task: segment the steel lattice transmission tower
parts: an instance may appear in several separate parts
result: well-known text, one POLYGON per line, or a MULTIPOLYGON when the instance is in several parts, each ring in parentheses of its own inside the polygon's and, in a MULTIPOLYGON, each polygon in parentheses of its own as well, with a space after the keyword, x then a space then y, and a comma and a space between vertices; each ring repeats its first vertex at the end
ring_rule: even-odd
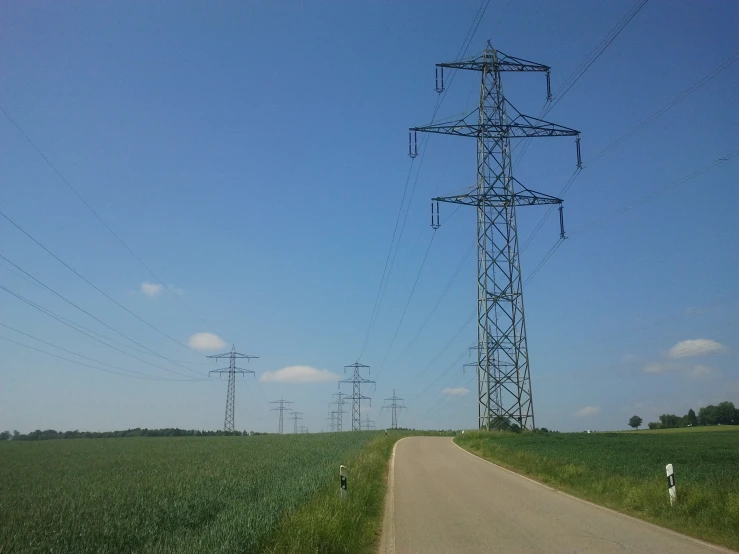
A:
POLYGON ((284 411, 290 411, 290 407, 286 407, 286 404, 291 404, 291 401, 286 401, 281 398, 281 400, 269 402, 271 403, 278 404, 279 406, 270 410, 279 412, 279 422, 278 433, 283 434, 284 411))
POLYGON ((374 421, 369 419, 369 415, 367 415, 366 419, 362 426, 362 430, 374 430, 375 428, 375 423, 374 421))
POLYGON ((236 367, 236 359, 248 359, 247 360, 258 358, 257 356, 242 354, 235 351, 235 346, 232 346, 232 352, 216 355, 209 355, 208 358, 216 358, 214 359, 226 358, 230 359, 229 367, 210 371, 209 373, 228 374, 228 383, 226 401, 226 406, 224 424, 224 431, 229 432, 234 431, 235 384, 235 376, 237 373, 244 374, 249 373, 254 374, 254 371, 244 369, 236 367))
POLYGON ((338 398, 335 400, 331 401, 329 405, 336 405, 337 409, 332 413, 336 415, 335 428, 336 432, 342 432, 343 428, 343 419, 345 400, 350 397, 343 392, 339 392, 332 395, 338 398))
POLYGON ((374 384, 374 381, 361 377, 360 370, 365 368, 369 371, 370 367, 356 362, 355 363, 344 367, 344 373, 349 368, 353 368, 353 377, 340 381, 339 386, 343 383, 351 383, 353 386, 352 391, 352 395, 343 397, 352 400, 352 431, 362 430, 361 417, 361 400, 368 400, 371 407, 371 397, 361 395, 361 384, 374 384))
POLYGON ((581 167, 578 131, 522 114, 504 97, 501 77, 503 72, 545 72, 547 77, 547 100, 551 99, 549 83, 550 67, 507 55, 494 49, 489 43, 481 55, 467 60, 437 64, 437 73, 441 67, 441 91, 444 87, 443 68, 481 72, 479 107, 460 119, 410 129, 414 141, 408 154, 414 157, 418 152, 416 132, 425 132, 475 138, 477 142, 477 183, 465 194, 432 199, 432 227, 439 228, 439 201, 476 207, 477 216, 478 362, 478 423, 480 428, 495 428, 506 425, 512 420, 523 428, 535 428, 521 278, 515 207, 546 204, 559 204, 561 235, 564 239, 561 199, 527 189, 512 174, 511 139, 564 136, 576 136, 577 164, 581 167))
POLYGON ((397 420, 397 411, 400 410, 406 409, 408 408, 404 405, 397 402, 402 401, 405 399, 397 397, 395 393, 395 389, 393 389, 393 396, 385 399, 385 402, 390 401, 390 404, 386 404, 382 407, 382 411, 386 409, 391 411, 391 429, 398 429, 397 420))
POLYGON ((336 412, 334 411, 330 411, 328 417, 326 418, 329 423, 329 426, 330 432, 336 432, 336 412))
POLYGON ((298 434, 298 420, 302 420, 303 418, 298 416, 303 415, 303 412, 300 412, 294 411, 290 417, 287 419, 292 419, 294 422, 294 434, 298 434))

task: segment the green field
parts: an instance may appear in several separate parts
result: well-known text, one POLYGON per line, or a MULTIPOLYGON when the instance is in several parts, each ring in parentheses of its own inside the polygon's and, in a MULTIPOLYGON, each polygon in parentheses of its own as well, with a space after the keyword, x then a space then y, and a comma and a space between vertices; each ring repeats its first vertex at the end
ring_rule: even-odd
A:
POLYGON ((586 434, 582 433, 525 434, 470 432, 457 436, 455 442, 472 452, 558 488, 598 503, 708 541, 739 549, 739 427, 706 427, 678 430, 586 434), (671 462, 675 470, 678 501, 675 507, 669 506, 665 466, 671 462))
MULTIPOLYGON (((318 501, 331 510, 337 525, 343 525, 336 506, 329 505, 338 496, 338 465, 349 465, 354 486, 352 505, 359 501, 358 471, 375 480, 363 486, 381 498, 363 502, 380 514, 386 459, 396 438, 369 432, 282 436, 151 438, 58 440, 33 442, 7 441, 0 442, 0 550, 1 554, 40 552, 68 553, 173 552, 203 553, 224 552, 316 552, 305 537, 305 525, 298 522, 302 507, 318 501), (291 533, 304 537, 302 544, 291 533)), ((359 540, 373 542, 379 516, 372 523, 359 540)), ((340 546, 320 551, 352 552, 340 546)))

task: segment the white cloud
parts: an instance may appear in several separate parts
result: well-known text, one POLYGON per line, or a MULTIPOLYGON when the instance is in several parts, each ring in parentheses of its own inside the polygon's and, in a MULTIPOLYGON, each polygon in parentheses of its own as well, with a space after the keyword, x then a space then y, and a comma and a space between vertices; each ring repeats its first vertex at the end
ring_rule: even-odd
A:
POLYGON ((456 388, 445 388, 442 390, 442 394, 454 396, 458 396, 465 395, 469 393, 468 389, 463 387, 460 387, 456 388))
POLYGON ((688 370, 688 374, 693 377, 698 378, 708 378, 715 377, 721 375, 720 371, 712 367, 704 365, 696 365, 688 370))
POLYGON ((644 367, 644 373, 656 374, 663 373, 670 370, 670 368, 664 364, 659 362, 655 362, 649 364, 644 367))
POLYGON ((155 297, 159 295, 163 290, 163 286, 160 284, 156 284, 145 282, 141 284, 141 292, 145 295, 151 297, 155 297))
POLYGON ((716 341, 708 339, 692 339, 679 342, 669 349, 669 358, 680 358, 703 355, 712 354, 726 350, 725 346, 716 341))
POLYGON ((198 350, 216 350, 223 349, 226 345, 225 341, 220 337, 212 333, 204 332, 200 332, 192 335, 189 339, 188 343, 191 348, 198 350))
POLYGON ((585 406, 585 407, 575 412, 573 415, 583 417, 591 416, 596 414, 600 411, 600 407, 594 406, 585 406))
POLYGON ((321 370, 308 366, 290 366, 274 371, 266 371, 261 374, 260 381, 267 382, 292 382, 297 383, 320 382, 326 382, 337 381, 340 377, 336 374, 328 370, 321 370))

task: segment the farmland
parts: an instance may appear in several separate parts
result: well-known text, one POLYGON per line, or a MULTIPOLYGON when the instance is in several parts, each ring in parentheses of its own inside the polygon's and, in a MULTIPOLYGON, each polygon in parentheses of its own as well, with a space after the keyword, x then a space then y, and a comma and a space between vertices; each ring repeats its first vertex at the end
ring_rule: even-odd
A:
POLYGON ((394 439, 369 432, 352 433, 245 437, 90 439, 31 442, 3 441, 0 446, 0 553, 61 552, 89 553, 136 552, 259 552, 269 544, 271 552, 283 550, 273 537, 284 518, 333 485, 340 463, 352 466, 368 443, 384 440, 381 452, 368 466, 379 472, 380 495, 387 451, 394 439))
POLYGON ((454 439, 460 446, 499 464, 586 499, 708 541, 739 549, 739 427, 709 427, 680 430, 615 433, 523 434, 470 432, 454 439), (669 505, 665 472, 666 463, 674 464, 677 484, 678 502, 673 508, 669 505))

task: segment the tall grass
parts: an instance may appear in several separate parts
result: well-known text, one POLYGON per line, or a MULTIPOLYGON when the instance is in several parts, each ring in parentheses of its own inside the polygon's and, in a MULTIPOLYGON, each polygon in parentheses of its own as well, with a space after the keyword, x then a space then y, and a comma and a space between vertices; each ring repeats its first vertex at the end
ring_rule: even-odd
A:
POLYGON ((340 463, 348 464, 377 433, 362 432, 250 437, 89 439, 35 442, 0 442, 0 554, 47 552, 69 553, 178 552, 198 553, 258 551, 290 511, 307 502, 334 478, 340 463))
POLYGON ((455 438, 455 442, 470 451, 499 464, 586 499, 708 541, 739 550, 739 429, 732 431, 718 431, 658 433, 650 432, 579 434, 522 434, 479 432, 468 432, 455 438), (669 462, 675 466, 678 500, 674 508, 669 505, 665 467, 669 462))

